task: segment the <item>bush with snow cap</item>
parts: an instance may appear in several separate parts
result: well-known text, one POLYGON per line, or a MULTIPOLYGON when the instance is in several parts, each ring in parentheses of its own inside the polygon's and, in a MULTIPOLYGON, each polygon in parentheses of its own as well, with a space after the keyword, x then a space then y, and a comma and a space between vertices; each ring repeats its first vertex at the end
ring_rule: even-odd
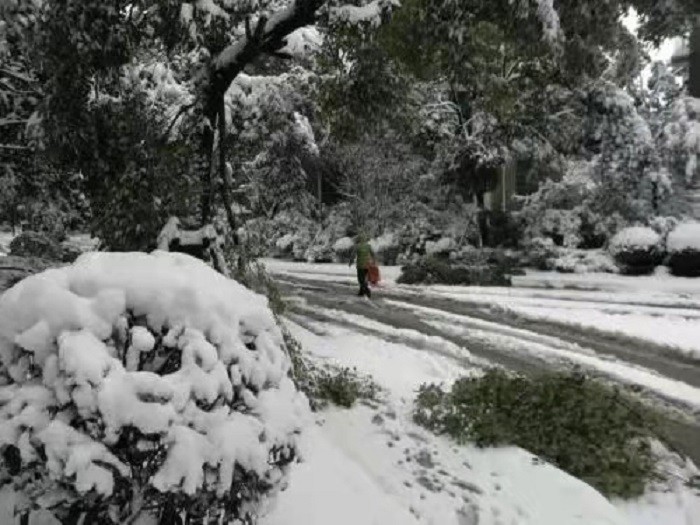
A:
POLYGON ((261 497, 279 485, 286 465, 295 457, 295 440, 309 407, 288 376, 290 364, 280 332, 264 298, 217 273, 202 262, 184 254, 157 252, 150 254, 128 253, 93 253, 82 256, 73 266, 50 270, 21 281, 0 298, 0 445, 5 459, 0 470, 34 507, 50 508, 61 521, 87 513, 89 523, 130 523, 138 514, 149 513, 165 523, 176 523, 174 516, 186 511, 194 522, 253 523, 261 497))
POLYGON ((696 277, 700 277, 700 223, 697 222, 681 223, 669 234, 667 242, 669 254, 669 265, 673 274, 679 276, 696 277))
POLYGON ((342 237, 336 241, 333 245, 333 250, 336 261, 345 263, 349 262, 353 259, 355 250, 355 243, 353 239, 349 237, 342 237))
POLYGON ((653 272, 654 268, 662 262, 664 256, 661 236, 650 227, 635 226, 626 228, 617 233, 612 239, 609 246, 609 250, 623 273, 634 275, 648 274, 653 272))

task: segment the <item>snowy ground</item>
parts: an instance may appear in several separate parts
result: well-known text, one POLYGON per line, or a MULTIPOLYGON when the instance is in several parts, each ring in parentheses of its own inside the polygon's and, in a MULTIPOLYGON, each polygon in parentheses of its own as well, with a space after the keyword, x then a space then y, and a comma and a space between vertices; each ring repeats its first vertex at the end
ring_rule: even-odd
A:
MULTIPOLYGON (((409 421, 410 401, 418 385, 426 381, 449 383, 461 374, 474 372, 486 363, 526 371, 546 368, 566 369, 576 365, 615 383, 630 385, 673 413, 679 412, 696 423, 666 428, 678 445, 698 461, 700 450, 700 338, 692 336, 700 333, 700 280, 680 279, 664 275, 638 278, 609 275, 567 275, 535 272, 515 279, 513 288, 413 287, 396 285, 399 268, 383 269, 384 281, 371 304, 353 296, 355 272, 344 265, 316 265, 266 261, 268 268, 277 275, 291 303, 290 318, 304 327, 295 329, 307 350, 320 359, 354 367, 374 377, 389 393, 385 406, 373 410, 364 406, 344 413, 342 418, 333 412, 315 432, 361 466, 371 481, 380 484, 388 498, 422 511, 412 514, 418 523, 476 523, 472 513, 478 508, 479 523, 561 523, 700 524, 700 495, 679 484, 652 491, 639 501, 609 503, 586 486, 551 468, 545 475, 514 458, 523 451, 481 451, 464 448, 456 450, 446 441, 426 435, 409 421), (436 494, 425 488, 418 496, 407 491, 426 470, 396 453, 422 446, 434 451, 440 465, 428 472, 442 471, 480 487, 481 494, 469 494, 467 507, 442 491, 436 494), (349 434, 366 445, 358 450, 345 444, 349 434), (454 454, 468 462, 473 469, 461 472, 454 454), (540 498, 530 495, 537 475, 540 498), (511 454, 500 470, 498 454, 511 454), (400 437, 401 444, 389 445, 392 435, 400 437), (533 501, 546 501, 542 508, 533 508, 533 501), (405 491, 394 478, 408 482, 405 491), (487 465, 487 472, 476 469, 475 464, 487 465), (411 441, 417 434, 427 441, 411 441), (386 419, 382 411, 397 415, 386 419)), ((688 475, 687 466, 668 461, 680 478, 688 475)), ((356 523, 387 522, 383 514, 371 518, 357 517, 356 523)), ((415 523, 395 518, 392 523, 415 523)))
POLYGON ((410 417, 412 399, 418 386, 425 382, 450 382, 460 375, 473 372, 473 368, 455 366, 454 360, 329 324, 312 323, 313 332, 292 324, 292 332, 302 343, 306 352, 318 361, 357 368, 360 373, 371 375, 384 390, 383 399, 375 406, 360 405, 350 410, 333 409, 320 415, 318 425, 306 433, 306 460, 293 469, 288 491, 283 492, 262 525, 371 524, 379 523, 454 525, 479 524, 557 525, 572 524, 700 524, 700 498, 678 483, 668 492, 651 492, 642 500, 634 502, 609 502, 589 486, 548 465, 535 462, 529 453, 516 448, 482 450, 469 446, 458 446, 445 439, 435 437, 414 424, 410 417))
MULTIPOLYGON (((302 434, 303 461, 292 468, 288 488, 277 495, 261 525, 387 524, 464 525, 504 524, 525 525, 607 524, 644 525, 700 525, 700 494, 683 483, 698 471, 691 464, 668 454, 662 465, 669 478, 635 502, 608 501, 589 486, 515 448, 481 450, 432 435, 411 422, 412 403, 418 386, 429 381, 449 384, 462 375, 478 373, 486 366, 503 366, 519 370, 581 366, 612 381, 632 385, 695 422, 671 431, 696 461, 700 450, 700 363, 694 357, 693 340, 664 324, 682 319, 693 329, 700 320, 700 282, 658 276, 636 280, 619 276, 531 274, 517 279, 514 288, 406 287, 395 284, 398 268, 383 269, 384 283, 371 303, 354 296, 354 270, 343 265, 314 265, 267 261, 268 268, 277 275, 291 304, 286 322, 312 360, 351 367, 373 378, 384 390, 377 403, 361 404, 349 410, 331 409, 320 413, 302 434), (594 315, 606 316, 657 327, 627 333, 617 325, 606 324, 594 315), (630 350, 624 335, 632 336, 641 343, 630 350)), ((13 523, 0 502, 0 524, 13 523)))

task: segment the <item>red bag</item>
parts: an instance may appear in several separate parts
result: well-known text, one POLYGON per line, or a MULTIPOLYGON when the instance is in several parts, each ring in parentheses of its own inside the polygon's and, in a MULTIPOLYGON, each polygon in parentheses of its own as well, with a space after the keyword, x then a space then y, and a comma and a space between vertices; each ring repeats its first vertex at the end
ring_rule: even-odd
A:
POLYGON ((376 286, 380 281, 380 273, 379 268, 376 263, 372 262, 368 268, 368 281, 372 286, 376 286))

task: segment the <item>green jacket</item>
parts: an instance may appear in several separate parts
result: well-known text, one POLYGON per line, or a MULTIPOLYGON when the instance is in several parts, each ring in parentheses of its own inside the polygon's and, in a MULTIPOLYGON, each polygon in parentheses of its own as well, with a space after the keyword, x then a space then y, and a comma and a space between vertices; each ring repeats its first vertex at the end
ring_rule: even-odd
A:
POLYGON ((356 264, 357 268, 361 269, 365 269, 369 268, 370 264, 374 257, 373 251, 369 243, 365 240, 359 240, 356 246, 356 264))

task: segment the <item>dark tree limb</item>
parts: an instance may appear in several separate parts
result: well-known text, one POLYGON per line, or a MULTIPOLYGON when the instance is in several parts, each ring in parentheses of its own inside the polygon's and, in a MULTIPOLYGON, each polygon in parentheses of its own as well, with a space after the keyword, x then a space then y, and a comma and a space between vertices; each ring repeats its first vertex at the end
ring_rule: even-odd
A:
POLYGON ((225 105, 223 97, 220 98, 220 106, 218 119, 219 145, 219 189, 226 213, 228 222, 233 235, 235 245, 238 245, 236 232, 237 228, 235 217, 233 213, 227 174, 226 171, 225 148, 226 131, 225 110, 225 105))
POLYGON ((279 51, 286 43, 286 37, 297 29, 313 23, 316 17, 316 12, 327 0, 296 0, 292 5, 275 13, 270 19, 261 17, 253 31, 250 25, 250 21, 246 21, 246 35, 242 39, 227 47, 211 61, 209 73, 209 81, 203 92, 203 112, 208 124, 202 135, 202 152, 208 157, 209 169, 201 173, 202 194, 200 206, 202 226, 210 221, 211 215, 213 194, 211 190, 214 158, 215 138, 214 130, 220 110, 220 105, 226 92, 235 78, 242 72, 245 67, 261 54, 271 54, 279 51))

